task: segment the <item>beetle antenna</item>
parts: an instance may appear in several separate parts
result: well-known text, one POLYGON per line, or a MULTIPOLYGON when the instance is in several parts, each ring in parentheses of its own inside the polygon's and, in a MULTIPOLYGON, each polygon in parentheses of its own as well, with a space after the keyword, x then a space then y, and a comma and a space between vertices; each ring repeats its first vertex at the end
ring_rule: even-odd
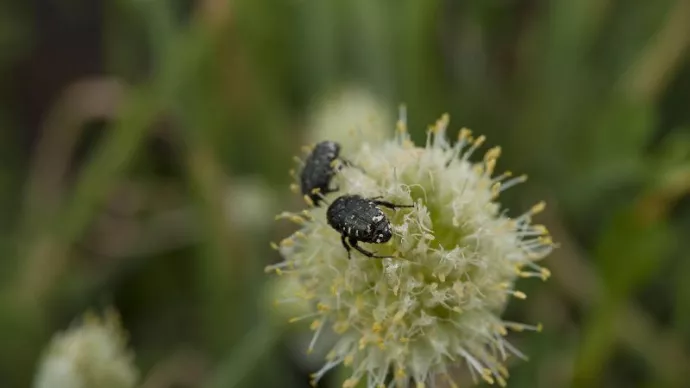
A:
POLYGON ((356 169, 360 171, 365 174, 366 174, 366 172, 363 168, 349 160, 341 157, 337 158, 339 159, 343 166, 347 167, 351 167, 356 169))

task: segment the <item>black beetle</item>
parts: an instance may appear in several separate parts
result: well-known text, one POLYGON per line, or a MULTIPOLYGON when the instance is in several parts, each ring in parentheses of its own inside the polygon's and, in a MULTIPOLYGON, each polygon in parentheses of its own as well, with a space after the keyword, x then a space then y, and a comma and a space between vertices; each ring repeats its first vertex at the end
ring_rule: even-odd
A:
POLYGON ((412 207, 415 205, 397 205, 390 202, 378 200, 383 197, 367 198, 357 195, 343 195, 334 200, 327 209, 327 221, 330 226, 341 234, 341 241, 347 252, 349 260, 352 247, 366 256, 372 258, 388 258, 392 256, 377 255, 358 246, 358 242, 374 243, 378 244, 387 242, 391 239, 392 233, 389 220, 378 206, 383 206, 391 209, 412 207))
MULTIPOLYGON (((330 183, 335 173, 333 163, 339 156, 341 148, 338 143, 331 141, 322 141, 317 144, 305 161, 300 177, 301 188, 302 194, 308 197, 317 206, 324 195, 338 190, 338 188, 331 188, 330 183)), ((346 165, 348 163, 343 160, 346 165)))

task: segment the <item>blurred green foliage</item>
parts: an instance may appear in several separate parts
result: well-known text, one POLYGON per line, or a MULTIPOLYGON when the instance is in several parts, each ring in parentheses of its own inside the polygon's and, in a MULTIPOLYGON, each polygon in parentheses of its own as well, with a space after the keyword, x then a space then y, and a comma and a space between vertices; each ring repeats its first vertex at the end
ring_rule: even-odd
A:
MULTIPOLYGON (((547 261, 555 277, 545 284, 524 283, 530 299, 511 305, 506 315, 528 322, 543 321, 545 332, 514 339, 532 360, 513 365, 512 387, 680 387, 687 386, 690 338, 690 245, 690 132, 690 0, 448 0, 310 0, 88 1, 5 2, 0 7, 0 78, 3 84, 0 111, 0 246, 3 258, 0 269, 0 387, 29 387, 40 351, 51 336, 88 308, 114 305, 121 311, 147 387, 306 386, 314 361, 297 352, 301 329, 287 324, 270 311, 270 278, 263 273, 263 266, 278 259, 267 243, 285 236, 288 228, 257 208, 250 211, 258 221, 240 223, 233 194, 252 184, 265 185, 270 211, 301 206, 288 189, 287 167, 308 135, 305 125, 313 103, 347 84, 367 88, 394 114, 397 103, 406 102, 414 138, 421 141, 427 124, 449 111, 455 131, 466 125, 504 147, 503 168, 530 173, 531 181, 506 196, 506 206, 516 212, 544 196, 551 206, 543 220, 561 246, 547 261)), ((338 386, 338 375, 324 383, 338 386)))

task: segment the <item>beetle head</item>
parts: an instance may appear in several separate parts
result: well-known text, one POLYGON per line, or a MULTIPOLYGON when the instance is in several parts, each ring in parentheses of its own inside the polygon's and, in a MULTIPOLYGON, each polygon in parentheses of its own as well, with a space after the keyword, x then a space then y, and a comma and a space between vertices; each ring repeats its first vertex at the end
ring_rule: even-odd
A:
POLYGON ((384 243, 390 240, 392 236, 392 232, 390 228, 390 225, 388 221, 384 219, 376 224, 374 228, 374 241, 377 243, 384 243))

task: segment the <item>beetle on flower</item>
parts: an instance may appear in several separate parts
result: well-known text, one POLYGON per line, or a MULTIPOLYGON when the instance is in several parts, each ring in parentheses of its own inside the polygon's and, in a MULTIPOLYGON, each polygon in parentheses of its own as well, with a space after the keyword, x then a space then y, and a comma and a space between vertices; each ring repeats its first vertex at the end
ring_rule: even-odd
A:
POLYGON ((500 316, 511 296, 523 300, 527 295, 515 288, 515 281, 521 277, 547 278, 550 272, 537 264, 554 246, 545 227, 532 224, 532 217, 544 209, 542 202, 515 218, 507 217, 497 200, 501 192, 525 181, 525 176, 512 177, 510 173, 494 174, 501 148, 490 148, 479 161, 473 162, 472 157, 486 139, 482 136, 474 137, 469 130, 462 129, 454 145, 445 138, 449 120, 446 114, 431 127, 424 147, 416 147, 409 138, 403 113, 394 140, 373 144, 365 143, 345 156, 361 169, 348 168, 337 171, 332 179, 339 189, 338 193, 322 193, 330 208, 314 207, 298 213, 283 213, 280 217, 299 223, 299 230, 275 246, 285 260, 266 269, 297 279, 299 286, 297 296, 312 302, 314 309, 310 314, 292 320, 310 319, 314 334, 308 350, 312 349, 324 330, 329 329, 339 335, 322 368, 312 375, 315 383, 329 370, 339 365, 349 367, 352 373, 342 386, 353 387, 362 380, 367 387, 408 386, 412 381, 417 387, 432 386, 440 377, 454 384, 450 369, 463 361, 475 379, 505 385, 508 377, 505 362, 509 356, 525 357, 505 337, 507 330, 538 330, 540 326, 505 321, 500 316), (393 211, 380 220, 388 230, 377 244, 375 235, 358 236, 363 230, 343 230, 343 226, 379 227, 374 218, 381 211, 375 197, 383 197, 388 204, 415 204, 410 208, 393 211), (366 209, 349 204, 334 212, 332 208, 344 198, 359 198, 357 206, 366 204, 366 209), (347 245, 382 259, 376 260, 360 256, 347 260, 350 255, 347 245), (343 215, 372 215, 369 221, 346 221, 343 215), (376 244, 376 254, 370 253, 370 244, 376 244))

